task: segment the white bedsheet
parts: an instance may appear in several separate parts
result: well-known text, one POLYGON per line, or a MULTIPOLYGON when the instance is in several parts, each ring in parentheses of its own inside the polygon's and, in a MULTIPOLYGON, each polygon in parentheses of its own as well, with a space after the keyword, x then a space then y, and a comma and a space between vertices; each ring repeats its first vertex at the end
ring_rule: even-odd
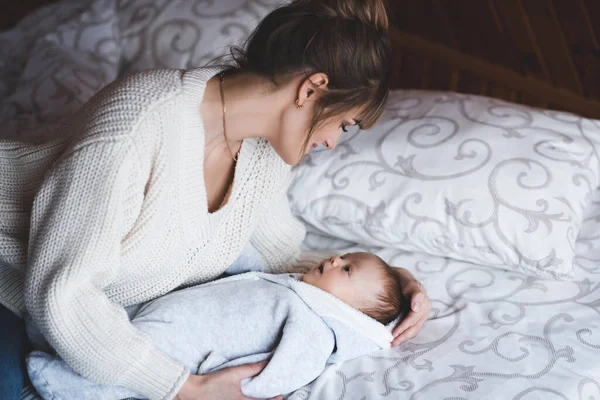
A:
MULTIPOLYGON (((424 283, 433 301, 433 315, 417 338, 398 348, 331 367, 315 382, 291 395, 291 399, 337 399, 355 400, 384 398, 395 399, 508 399, 521 400, 544 399, 600 399, 600 309, 600 195, 598 191, 577 244, 576 280, 572 282, 545 281, 511 272, 391 249, 372 249, 394 265, 407 267, 424 283)), ((66 117, 101 87, 124 72, 151 67, 186 67, 198 65, 221 53, 226 43, 240 43, 250 30, 249 26, 260 19, 279 0, 128 0, 64 0, 38 12, 10 32, 0 33, 0 137, 39 137, 51 135, 61 118, 66 117)), ((347 243, 310 234, 305 244, 310 250, 315 244, 356 249, 347 243)))
MULTIPOLYGON (((600 275, 600 191, 596 191, 593 205, 588 210, 583 229, 577 242, 576 280, 572 282, 548 281, 508 271, 419 254, 402 252, 391 249, 368 249, 347 245, 343 247, 346 251, 363 249, 375 252, 394 265, 408 268, 423 282, 433 302, 432 317, 424 326, 418 337, 399 347, 332 367, 310 386, 295 392, 290 399, 374 399, 378 398, 435 399, 510 399, 517 400, 550 399, 600 399, 600 275)), ((305 241, 308 248, 327 241, 313 234, 305 241)), ((335 247, 335 238, 328 241, 335 247)))

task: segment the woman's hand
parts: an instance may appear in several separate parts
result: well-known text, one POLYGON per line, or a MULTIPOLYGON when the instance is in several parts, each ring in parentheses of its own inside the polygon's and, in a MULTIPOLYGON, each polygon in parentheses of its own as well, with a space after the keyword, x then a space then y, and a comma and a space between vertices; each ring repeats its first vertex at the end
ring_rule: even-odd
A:
MULTIPOLYGON (((203 400, 208 399, 231 400, 252 400, 248 397, 244 396, 241 390, 241 380, 258 375, 264 368, 267 365, 268 361, 258 363, 243 365, 229 368, 203 375, 190 375, 177 395, 175 400, 203 400)), ((282 400, 284 396, 278 396, 270 400, 282 400)))
POLYGON ((410 300, 411 310, 405 318, 393 330, 394 339, 391 345, 394 347, 416 336, 423 324, 429 316, 431 307, 431 302, 422 284, 407 270, 403 268, 394 268, 400 279, 404 295, 410 300))

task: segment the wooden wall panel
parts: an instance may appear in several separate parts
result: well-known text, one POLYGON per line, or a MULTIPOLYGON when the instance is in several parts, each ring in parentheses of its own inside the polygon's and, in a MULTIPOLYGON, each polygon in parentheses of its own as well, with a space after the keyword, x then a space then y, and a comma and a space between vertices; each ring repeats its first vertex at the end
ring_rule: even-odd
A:
POLYGON ((502 99, 508 101, 516 101, 520 100, 516 92, 506 85, 498 84, 492 82, 488 82, 487 86, 485 91, 481 93, 483 95, 502 99))
POLYGON ((454 47, 462 51, 491 61, 497 63, 508 63, 511 56, 511 52, 507 52, 507 42, 502 34, 498 25, 494 17, 493 11, 490 7, 488 2, 483 0, 463 0, 463 7, 456 7, 454 2, 442 1, 442 8, 445 15, 447 15, 452 31, 458 42, 454 47))
POLYGON ((401 78, 400 82, 403 82, 406 87, 416 82, 418 88, 425 88, 429 79, 428 75, 426 73, 428 69, 426 66, 426 60, 418 55, 412 54, 405 54, 402 58, 401 78))
MULTIPOLYGON (((394 82, 393 87, 402 88, 421 88, 423 84, 423 60, 429 60, 437 62, 450 70, 450 89, 472 93, 481 83, 482 79, 491 84, 505 85, 519 93, 510 95, 517 99, 526 99, 531 96, 545 103, 547 102, 560 109, 576 112, 582 115, 600 119, 600 102, 556 86, 549 82, 530 76, 523 75, 502 66, 496 65, 481 59, 414 35, 408 34, 392 29, 390 33, 393 45, 400 60, 399 65, 393 67, 401 81, 394 82), (408 63, 404 60, 417 60, 408 63)), ((537 101, 527 104, 539 105, 537 101)))
POLYGON ((558 19, 565 37, 570 54, 581 82, 583 93, 586 96, 596 96, 600 98, 600 55, 594 55, 593 49, 600 49, 600 46, 595 36, 593 28, 586 9, 585 3, 581 0, 576 0, 572 2, 566 2, 563 0, 553 0, 554 7, 559 18, 558 19))
POLYGON ((452 70, 445 65, 434 61, 430 61, 428 71, 428 85, 424 88, 432 90, 451 90, 452 74, 452 70))
POLYGON ((395 38, 400 41, 395 52, 413 61, 402 67, 394 65, 400 80, 394 80, 394 87, 423 88, 444 90, 448 88, 462 92, 482 94, 541 107, 552 107, 600 118, 600 0, 390 0, 394 26, 401 34, 395 38))
MULTIPOLYGON (((517 72, 528 74, 544 79, 548 79, 550 75, 541 56, 541 51, 527 18, 523 11, 522 5, 520 0, 492 0, 491 2, 497 11, 498 17, 503 25, 503 32, 508 40, 510 50, 514 55, 512 62, 506 63, 506 65, 517 72)), ((505 49, 497 49, 502 53, 505 49)))
MULTIPOLYGON (((524 9, 541 52, 540 56, 550 73, 550 81, 559 87, 570 90, 576 93, 582 93, 582 88, 577 71, 571 57, 571 54, 567 46, 565 36, 559 23, 551 0, 529 0, 521 2, 524 9)), ((572 9, 574 2, 570 0, 572 9)))
POLYGON ((482 87, 486 85, 485 81, 476 75, 469 71, 462 70, 458 72, 457 83, 456 82, 457 87, 456 90, 462 93, 481 95, 482 87))
MULTIPOLYGON (((545 99, 543 97, 539 96, 532 95, 528 93, 524 93, 523 92, 521 101, 525 104, 527 104, 536 107, 545 108, 549 108, 550 106, 549 102, 545 99)), ((569 111, 571 110, 566 110, 566 106, 562 107, 558 106, 553 109, 569 111)))
POLYGON ((458 44, 448 20, 448 16, 446 15, 441 7, 440 2, 445 0, 422 0, 418 1, 402 1, 402 7, 397 7, 390 13, 393 23, 398 26, 404 26, 406 30, 449 46, 454 47, 458 44))
POLYGON ((597 43, 600 39, 600 1, 596 0, 580 0, 579 3, 581 3, 585 13, 587 16, 587 20, 595 34, 597 43))

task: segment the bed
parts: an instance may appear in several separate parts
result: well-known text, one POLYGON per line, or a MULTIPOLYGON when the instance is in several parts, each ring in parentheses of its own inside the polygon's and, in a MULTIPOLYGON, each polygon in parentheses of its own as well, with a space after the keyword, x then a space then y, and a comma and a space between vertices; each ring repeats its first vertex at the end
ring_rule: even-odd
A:
MULTIPOLYGON (((333 248, 343 252, 359 249, 375 252, 392 264, 408 268, 423 282, 433 302, 433 314, 417 338, 399 347, 329 367, 318 380, 288 396, 293 400, 322 399, 507 399, 522 400, 545 399, 600 399, 600 242, 600 191, 595 183, 588 189, 593 195, 586 203, 582 219, 583 225, 574 243, 573 277, 568 280, 545 279, 515 269, 492 267, 475 262, 460 261, 439 251, 428 254, 402 246, 357 244, 360 240, 333 234, 322 227, 311 227, 304 245, 307 252, 333 248)), ((0 34, 0 117, 2 137, 41 140, 50 136, 60 127, 60 122, 103 86, 123 74, 148 68, 165 67, 181 68, 201 65, 225 53, 231 44, 241 44, 252 28, 279 0, 184 1, 180 0, 63 0, 37 10, 11 29, 0 34)), ((484 81, 491 82, 500 76, 501 86, 523 85, 522 76, 498 71, 489 62, 471 63, 471 56, 442 47, 427 39, 408 40, 414 33, 408 28, 405 32, 393 31, 394 44, 405 50, 394 58, 430 57, 438 64, 449 58, 453 69, 478 67, 467 73, 492 74, 484 81)), ((526 93, 536 91, 559 98, 564 92, 539 78, 516 90, 504 91, 508 100, 535 103, 535 97, 526 93)), ((436 96, 432 102, 465 104, 478 99, 450 92, 422 93, 398 90, 395 94, 399 105, 416 96, 436 96)), ((568 102, 576 113, 599 118, 593 94, 570 94, 579 100, 568 102)), ((351 137, 342 142, 341 156, 352 157, 351 137)), ((491 107, 511 108, 510 118, 522 117, 523 113, 504 103, 494 103, 491 107)), ((478 93, 495 96, 494 84, 486 83, 478 93)), ((562 109, 560 100, 535 105, 562 109)), ((408 87, 404 73, 401 81, 396 77, 395 86, 408 87)), ((463 91, 454 78, 447 89, 463 91)), ((434 77, 423 85, 429 89, 443 89, 431 85, 434 77)), ((22 398, 36 398, 28 388, 22 398)), ((591 127, 600 127, 597 121, 588 120, 591 127)), ((410 63, 404 62, 401 68, 412 68, 410 63)), ((559 115, 543 111, 548 118, 559 115)), ((396 16, 399 27, 403 20, 396 16)))
MULTIPOLYGON (((577 243, 576 280, 569 282, 550 281, 451 259, 389 249, 369 249, 390 262, 408 268, 423 282, 433 302, 433 314, 417 338, 397 348, 330 367, 324 374, 311 385, 294 393, 290 399, 462 399, 571 400, 596 399, 600 394, 600 370, 597 359, 600 348, 599 334, 600 290, 599 268, 600 250, 598 244, 600 233, 600 192, 596 192, 594 203, 588 211, 584 227, 577 243)), ((352 246, 347 251, 365 248, 352 246)))

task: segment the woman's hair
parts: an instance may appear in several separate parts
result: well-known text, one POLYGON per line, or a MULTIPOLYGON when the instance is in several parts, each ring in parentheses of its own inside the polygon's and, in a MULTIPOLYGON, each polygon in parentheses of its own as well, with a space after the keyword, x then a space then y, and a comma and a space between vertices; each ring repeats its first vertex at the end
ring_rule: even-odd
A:
POLYGON ((408 298, 402 293, 402 286, 397 274, 393 270, 385 261, 378 257, 382 268, 383 278, 383 285, 382 289, 374 303, 366 307, 361 308, 360 311, 374 319, 385 325, 389 324, 399 316, 410 310, 408 298))
POLYGON ((327 90, 323 92, 316 105, 313 123, 307 142, 319 123, 352 110, 359 110, 358 120, 361 129, 370 129, 382 115, 389 91, 390 65, 390 46, 388 34, 388 20, 384 0, 297 0, 273 11, 263 19, 247 41, 244 50, 232 48, 232 54, 240 70, 252 72, 266 78, 277 85, 284 83, 291 74, 304 73, 307 78, 315 72, 325 73, 329 79, 327 90))

